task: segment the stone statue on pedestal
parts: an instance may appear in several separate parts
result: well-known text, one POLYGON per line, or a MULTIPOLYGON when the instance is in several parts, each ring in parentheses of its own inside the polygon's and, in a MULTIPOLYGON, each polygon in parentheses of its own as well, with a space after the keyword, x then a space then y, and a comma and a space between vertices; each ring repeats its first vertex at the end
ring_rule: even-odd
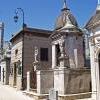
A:
POLYGON ((65 53, 64 48, 65 50, 65 42, 63 38, 64 37, 61 37, 61 41, 59 43, 60 49, 61 57, 64 57, 65 53))
POLYGON ((37 59, 38 53, 38 49, 35 45, 35 55, 34 53, 35 57, 35 62, 39 61, 37 59))
POLYGON ((61 39, 59 43, 60 52, 61 56, 59 58, 60 64, 60 68, 67 68, 68 66, 68 57, 66 56, 65 49, 65 42, 64 37, 61 37, 61 39))
POLYGON ((39 69, 39 61, 37 60, 38 54, 38 49, 35 45, 34 56, 34 63, 33 61, 34 71, 35 71, 39 69))

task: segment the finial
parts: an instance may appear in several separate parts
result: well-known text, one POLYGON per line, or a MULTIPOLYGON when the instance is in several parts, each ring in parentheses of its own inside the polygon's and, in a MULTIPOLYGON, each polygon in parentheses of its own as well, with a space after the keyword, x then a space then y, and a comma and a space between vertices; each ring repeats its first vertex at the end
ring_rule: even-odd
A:
POLYGON ((100 0, 98 0, 97 9, 95 10, 100 11, 100 0))
POLYGON ((100 5, 100 0, 98 0, 98 5, 100 5))
POLYGON ((66 5, 66 0, 63 0, 64 3, 63 8, 64 8, 68 7, 66 5))
POLYGON ((66 0, 63 0, 63 7, 62 11, 65 10, 69 10, 67 7, 66 0))

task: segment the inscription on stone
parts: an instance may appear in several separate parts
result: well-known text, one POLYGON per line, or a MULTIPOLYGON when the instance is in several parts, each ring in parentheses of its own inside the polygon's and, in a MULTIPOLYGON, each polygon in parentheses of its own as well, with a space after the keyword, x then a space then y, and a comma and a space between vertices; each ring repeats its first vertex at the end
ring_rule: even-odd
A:
POLYGON ((58 100, 58 91, 53 90, 55 89, 50 89, 49 94, 49 100, 58 100))

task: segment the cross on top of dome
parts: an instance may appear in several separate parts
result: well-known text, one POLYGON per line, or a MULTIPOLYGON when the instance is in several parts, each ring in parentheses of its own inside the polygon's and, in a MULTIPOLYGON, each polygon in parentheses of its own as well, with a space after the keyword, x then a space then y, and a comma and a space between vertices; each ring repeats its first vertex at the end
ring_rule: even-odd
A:
POLYGON ((66 0, 63 0, 63 6, 62 11, 65 10, 69 10, 67 7, 67 5, 66 0))

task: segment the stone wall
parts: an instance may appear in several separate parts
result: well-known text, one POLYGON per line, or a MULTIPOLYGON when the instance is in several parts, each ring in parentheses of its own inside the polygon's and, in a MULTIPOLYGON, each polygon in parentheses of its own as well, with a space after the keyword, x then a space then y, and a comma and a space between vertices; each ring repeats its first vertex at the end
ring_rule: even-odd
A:
MULTIPOLYGON (((17 82, 16 86, 19 88, 21 85, 22 80, 23 82, 23 87, 26 88, 27 82, 26 83, 27 75, 27 71, 29 71, 33 72, 34 70, 33 64, 34 60, 34 50, 35 46, 37 46, 39 50, 38 61, 39 59, 41 67, 42 66, 43 66, 42 69, 49 69, 51 66, 51 45, 49 39, 46 37, 34 36, 33 34, 35 33, 25 33, 24 36, 24 42, 23 41, 23 37, 21 35, 17 38, 15 38, 12 42, 11 58, 11 68, 13 69, 12 74, 13 74, 11 78, 10 76, 10 81, 9 81, 12 85, 14 82, 14 77, 18 77, 17 78, 16 80, 17 80, 16 84, 17 82), (48 56, 49 61, 45 62, 46 61, 41 62, 43 61, 40 61, 40 48, 42 47, 43 48, 48 48, 49 56, 48 56), (23 79, 21 79, 22 77, 21 75, 18 75, 18 68, 16 68, 16 74, 17 72, 16 76, 14 76, 14 65, 16 62, 17 64, 19 60, 21 64, 20 63, 21 68, 23 66, 23 79), (16 50, 18 51, 16 55, 16 50), (22 53, 23 48, 24 50, 22 53), (22 61, 23 58, 23 63, 22 61), (24 47, 23 45, 24 44, 24 47)), ((35 83, 33 82, 34 80, 32 77, 32 83, 35 83)), ((31 83, 31 87, 33 87, 32 85, 31 83)), ((36 83, 36 78, 35 81, 36 83)))
POLYGON ((37 73, 37 93, 40 94, 48 94, 50 89, 53 88, 53 71, 51 70, 40 70, 42 71, 37 71, 36 75, 37 73))
MULTIPOLYGON (((24 51, 23 64, 24 68, 23 66, 23 76, 25 77, 24 80, 24 84, 27 84, 26 83, 26 81, 27 71, 34 72, 33 74, 35 73, 34 70, 33 64, 34 60, 34 55, 35 49, 34 51, 35 47, 35 45, 38 49, 38 54, 39 52, 37 59, 40 63, 40 66, 42 70, 45 69, 49 69, 51 66, 51 47, 50 40, 47 38, 42 37, 38 37, 31 35, 33 36, 30 36, 26 34, 24 37, 24 51), (48 61, 40 61, 40 48, 48 48, 48 58, 49 56, 48 61)), ((36 83, 36 79, 33 75, 33 79, 32 77, 31 82, 32 82, 31 87, 34 88, 36 87, 34 86, 32 86, 32 84, 35 85, 36 83)), ((26 85, 25 86, 26 89, 26 85)))
POLYGON ((84 69, 57 69, 59 70, 55 70, 54 73, 54 86, 55 90, 58 90, 58 93, 61 94, 75 94, 89 92, 91 91, 91 87, 90 84, 91 86, 91 81, 90 70, 84 69))

